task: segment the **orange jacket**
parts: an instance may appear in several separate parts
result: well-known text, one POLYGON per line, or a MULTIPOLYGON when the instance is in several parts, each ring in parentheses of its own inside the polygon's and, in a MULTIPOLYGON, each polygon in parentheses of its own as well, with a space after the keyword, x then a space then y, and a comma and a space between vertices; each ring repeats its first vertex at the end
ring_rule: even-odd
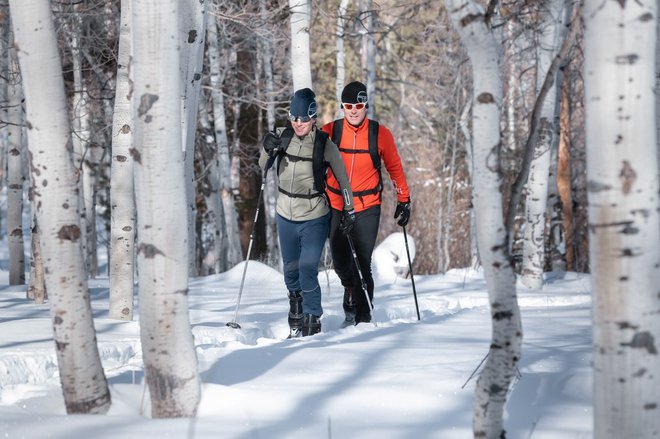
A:
MULTIPOLYGON (((357 128, 343 118, 343 130, 339 147, 354 194, 363 191, 367 191, 376 188, 379 182, 379 171, 374 167, 371 157, 368 153, 368 132, 369 120, 365 118, 364 122, 357 128), (352 153, 347 151, 361 151, 361 153, 352 153)), ((391 131, 381 124, 378 133, 378 150, 381 160, 381 166, 385 168, 390 176, 396 191, 397 201, 405 202, 410 200, 409 191, 402 164, 391 131)), ((358 212, 380 204, 380 193, 354 196, 354 207, 358 212)), ((342 210, 343 206, 342 197, 330 190, 326 190, 332 209, 342 210)), ((339 185, 332 171, 328 169, 327 187, 338 189, 339 185)), ((334 121, 323 126, 322 130, 332 136, 334 121)))

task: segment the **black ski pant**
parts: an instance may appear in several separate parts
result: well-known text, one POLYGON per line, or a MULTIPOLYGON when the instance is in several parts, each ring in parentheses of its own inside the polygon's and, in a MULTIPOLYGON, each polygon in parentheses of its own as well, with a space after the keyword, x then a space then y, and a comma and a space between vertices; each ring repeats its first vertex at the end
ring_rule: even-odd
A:
MULTIPOLYGON (((354 301, 356 305, 356 316, 370 316, 370 309, 361 285, 360 278, 353 258, 348 240, 342 233, 339 227, 343 211, 332 209, 329 236, 330 246, 334 268, 344 287, 352 288, 354 301)), ((370 301, 373 303, 374 282, 371 267, 371 260, 378 232, 380 217, 380 205, 378 205, 357 213, 353 229, 350 235, 354 245, 358 261, 368 292, 370 301)))

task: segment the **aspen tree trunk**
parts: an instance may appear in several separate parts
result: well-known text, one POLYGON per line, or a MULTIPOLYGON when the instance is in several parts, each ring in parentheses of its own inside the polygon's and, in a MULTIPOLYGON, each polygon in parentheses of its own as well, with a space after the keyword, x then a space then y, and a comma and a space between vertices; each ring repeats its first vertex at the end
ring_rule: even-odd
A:
MULTIPOLYGON (((346 83, 345 76, 346 72, 345 59, 346 56, 344 47, 345 25, 345 17, 350 0, 341 0, 338 9, 337 15, 336 38, 336 73, 335 92, 336 102, 341 103, 341 93, 346 83)), ((343 117, 343 111, 337 103, 337 109, 334 118, 338 119, 343 117)))
POLYGON ((91 155, 88 150, 90 142, 89 116, 90 110, 86 87, 84 81, 82 67, 82 57, 80 43, 80 33, 82 29, 82 20, 79 12, 81 4, 75 4, 70 10, 58 5, 59 13, 69 13, 69 19, 63 21, 67 38, 68 47, 71 53, 73 82, 72 107, 72 138, 74 164, 79 174, 80 213, 82 230, 81 238, 85 254, 85 264, 87 273, 94 278, 97 273, 95 212, 94 207, 94 179, 92 169, 90 165, 91 155))
POLYGON ((19 61, 25 87, 26 113, 29 152, 31 157, 33 203, 41 233, 41 246, 45 267, 45 282, 48 291, 60 377, 67 413, 106 413, 110 406, 110 395, 98 352, 85 270, 81 235, 77 179, 71 155, 71 141, 61 65, 49 2, 45 0, 10 0, 10 6, 19 61), (33 23, 41 23, 37 28, 33 23))
POLYGON ((362 15, 366 22, 366 32, 364 36, 363 46, 365 51, 365 72, 367 93, 369 97, 369 107, 367 111, 367 117, 372 119, 375 118, 376 72, 376 43, 374 35, 376 17, 376 12, 372 0, 362 0, 362 15))
MULTIPOLYGON (((277 189, 277 172, 269 172, 267 175, 267 183, 264 190, 264 196, 266 228, 268 262, 271 267, 278 267, 281 263, 276 217, 277 189)), ((271 130, 275 128, 276 121, 275 114, 275 106, 273 98, 274 84, 272 58, 272 48, 270 42, 267 38, 260 38, 259 43, 259 55, 262 61, 267 106, 267 129, 271 130)), ((266 21, 268 12, 265 0, 259 0, 260 15, 262 20, 266 21)), ((257 72, 258 76, 262 72, 257 72)))
MULTIPOLYGON (((8 91, 9 83, 12 82, 10 75, 10 65, 12 56, 9 49, 13 46, 13 37, 11 30, 9 7, 6 3, 0 6, 0 32, 2 36, 0 39, 0 76, 3 80, 0 81, 0 101, 6 104, 0 106, 0 117, 2 121, 8 121, 9 108, 7 104, 9 100, 8 95, 8 91)), ((2 183, 2 178, 5 167, 5 162, 9 144, 9 130, 6 124, 0 124, 0 187, 2 183)), ((0 237, 2 237, 2 230, 4 229, 0 226, 0 237)))
POLYGON ((658 173, 660 176, 660 91, 660 67, 660 14, 656 14, 656 47, 655 66, 656 76, 655 91, 656 89, 655 98, 656 120, 656 139, 658 159, 658 173))
POLYGON ((133 131, 132 108, 129 74, 129 65, 131 53, 131 0, 121 0, 121 10, 116 85, 112 130, 112 151, 110 192, 111 204, 111 218, 109 294, 109 318, 132 321, 134 308, 135 254, 135 241, 136 219, 133 176, 134 160, 131 150, 133 146, 133 131))
POLYGON ((206 0, 184 0, 179 3, 182 32, 184 38, 181 45, 181 78, 183 82, 182 87, 182 141, 185 159, 186 187, 188 206, 188 246, 187 250, 189 255, 188 264, 188 274, 195 277, 198 273, 196 255, 196 219, 197 213, 194 168, 195 143, 199 110, 199 96, 201 88, 202 69, 206 30, 206 0))
POLYGON ((7 154, 7 219, 9 262, 9 285, 25 285, 25 254, 23 228, 23 214, 24 182, 23 165, 24 161, 22 128, 24 124, 23 115, 21 80, 15 49, 11 48, 7 53, 9 64, 7 88, 8 107, 7 112, 7 131, 8 135, 7 154))
POLYGON ((658 352, 660 337, 660 296, 657 291, 660 280, 660 230, 658 190, 655 103, 653 92, 655 81, 656 27, 657 2, 653 0, 618 2, 603 2, 599 0, 586 0, 583 8, 585 53, 584 67, 588 190, 589 200, 589 245, 593 295, 594 379, 594 439, 647 438, 660 436, 660 392, 660 356, 658 352))
POLYGON ((561 198, 564 239, 565 247, 564 251, 565 257, 565 269, 568 271, 575 271, 576 267, 574 259, 574 236, 573 201, 571 185, 570 146, 570 120, 569 81, 562 81, 561 92, 560 117, 557 169, 557 184, 560 198, 561 198))
POLYGON ((492 339, 486 364, 478 379, 475 395, 473 427, 474 437, 499 438, 504 436, 503 414, 507 393, 521 356, 522 328, 516 294, 516 281, 507 249, 507 232, 504 227, 501 195, 499 191, 501 180, 498 172, 497 151, 501 143, 500 122, 502 93, 501 60, 500 48, 491 30, 485 23, 483 8, 475 2, 462 0, 445 0, 452 22, 466 48, 471 61, 474 86, 473 109, 473 137, 474 183, 473 198, 475 207, 478 248, 488 288, 492 322, 492 339))
POLYGON ((310 42, 309 34, 311 6, 310 0, 289 0, 290 14, 291 42, 291 61, 293 84, 293 91, 305 88, 313 88, 312 84, 311 67, 310 42))
POLYGON ((31 242, 32 258, 30 264, 30 270, 29 281, 27 291, 27 298, 32 299, 37 304, 44 304, 47 294, 45 283, 45 277, 43 260, 40 243, 40 232, 35 216, 33 226, 31 230, 31 242))
POLYGON ((138 250, 141 341, 145 367, 145 373, 152 404, 152 414, 154 418, 195 416, 200 398, 200 385, 197 363, 188 315, 188 254, 187 250, 188 224, 184 162, 182 155, 182 138, 180 76, 171 74, 179 71, 181 45, 177 0, 146 0, 132 3, 134 87, 135 155, 135 177, 138 224, 138 250))
POLYGON ((217 32, 217 22, 214 16, 208 22, 209 26, 208 37, 209 41, 208 50, 213 113, 214 136, 217 149, 217 187, 214 186, 214 191, 221 197, 216 216, 219 242, 219 272, 225 271, 241 262, 243 258, 239 236, 238 219, 234 201, 234 193, 237 185, 232 177, 232 162, 238 162, 238 160, 232 160, 227 133, 224 99, 222 91, 222 86, 227 68, 227 58, 221 56, 222 45, 219 38, 224 38, 217 32))
MULTIPOLYGON (((538 133, 534 147, 535 151, 530 164, 530 169, 526 187, 527 191, 525 202, 525 225, 523 229, 523 254, 521 276, 521 283, 529 288, 538 289, 542 288, 545 259, 546 217, 548 195, 548 183, 550 164, 551 148, 555 131, 554 119, 556 103, 556 76, 541 105, 538 133)), ((565 28, 564 20, 565 16, 563 5, 564 0, 553 0, 545 3, 542 13, 542 20, 539 31, 540 37, 537 46, 537 97, 543 85, 553 59, 558 51, 564 36, 562 32, 565 28)))

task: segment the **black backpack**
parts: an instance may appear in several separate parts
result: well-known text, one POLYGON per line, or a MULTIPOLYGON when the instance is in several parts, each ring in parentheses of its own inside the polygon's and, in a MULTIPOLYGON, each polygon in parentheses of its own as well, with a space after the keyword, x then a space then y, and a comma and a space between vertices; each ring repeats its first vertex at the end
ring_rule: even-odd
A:
MULTIPOLYGON (((324 161, 324 153, 326 143, 329 137, 328 134, 317 128, 313 149, 312 164, 314 183, 314 189, 319 193, 313 194, 293 194, 278 187, 278 190, 288 196, 296 198, 305 198, 309 199, 324 195, 326 186, 325 182, 325 178, 328 166, 328 163, 324 161)), ((287 125, 280 135, 281 144, 277 159, 278 173, 279 175, 279 166, 282 158, 286 155, 291 162, 302 161, 309 161, 311 159, 285 153, 295 132, 289 122, 287 125)))

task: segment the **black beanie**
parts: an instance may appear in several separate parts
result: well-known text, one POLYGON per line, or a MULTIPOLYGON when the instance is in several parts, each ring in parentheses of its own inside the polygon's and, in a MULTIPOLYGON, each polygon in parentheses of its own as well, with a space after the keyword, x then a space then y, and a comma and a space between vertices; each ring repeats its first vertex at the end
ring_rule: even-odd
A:
POLYGON ((366 86, 362 83, 358 81, 354 81, 346 85, 343 90, 341 96, 341 102, 346 103, 367 103, 368 99, 366 86))
POLYGON ((289 113, 294 117, 306 117, 315 118, 317 113, 317 104, 315 98, 315 94, 310 88, 305 88, 296 91, 291 100, 289 113))

